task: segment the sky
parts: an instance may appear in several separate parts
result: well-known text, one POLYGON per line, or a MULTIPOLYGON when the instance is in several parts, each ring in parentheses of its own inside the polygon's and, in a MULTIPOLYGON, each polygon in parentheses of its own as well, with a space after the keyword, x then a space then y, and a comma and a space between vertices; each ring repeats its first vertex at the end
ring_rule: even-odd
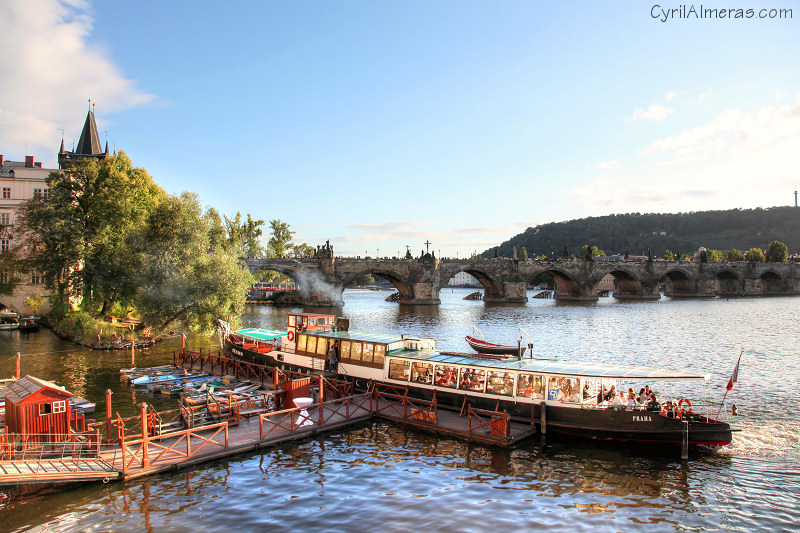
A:
POLYGON ((79 0, 1 0, 0 5, 0 154, 18 162, 27 154, 55 169, 62 134, 67 150, 77 141, 92 99, 101 140, 124 152, 169 193, 195 192, 203 204, 232 217, 237 211, 264 220, 281 219, 295 230, 295 241, 317 246, 329 239, 337 255, 362 256, 418 255, 427 240, 436 256, 463 257, 488 249, 537 224, 618 213, 675 212, 791 205, 800 177, 800 5, 790 0, 653 4, 640 1, 403 1, 373 0, 102 2, 79 0), (743 8, 740 18, 720 18, 721 9, 743 8))

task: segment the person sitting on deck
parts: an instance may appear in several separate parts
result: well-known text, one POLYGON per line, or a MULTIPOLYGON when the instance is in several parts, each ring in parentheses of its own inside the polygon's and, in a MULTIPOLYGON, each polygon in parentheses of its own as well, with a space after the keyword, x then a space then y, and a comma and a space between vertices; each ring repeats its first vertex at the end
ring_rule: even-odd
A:
POLYGON ((648 396, 650 395, 645 392, 645 388, 641 388, 639 392, 638 398, 638 402, 641 404, 646 404, 649 399, 648 396))
POLYGON ((637 399, 637 396, 634 391, 630 388, 628 395, 628 399, 626 405, 626 410, 633 410, 640 405, 637 399))
POLYGON ((588 383, 586 383, 583 392, 583 399, 585 400, 589 399, 593 396, 592 395, 590 391, 590 387, 588 383))
POLYGON ((619 395, 615 395, 610 404, 610 408, 617 410, 624 410, 624 400, 623 393, 621 391, 619 395))
POLYGON ((606 401, 610 401, 617 397, 617 393, 616 390, 615 385, 612 384, 610 388, 606 394, 605 393, 604 400, 606 401))
POLYGON ((646 409, 649 411, 660 411, 661 407, 658 401, 657 401, 655 393, 650 393, 649 400, 647 404, 646 409))

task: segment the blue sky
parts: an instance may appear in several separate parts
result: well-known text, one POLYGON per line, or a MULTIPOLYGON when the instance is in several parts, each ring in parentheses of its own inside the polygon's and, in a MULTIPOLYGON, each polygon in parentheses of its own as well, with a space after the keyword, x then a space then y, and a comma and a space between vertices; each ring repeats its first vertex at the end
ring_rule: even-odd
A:
POLYGON ((753 19, 664 18, 661 11, 702 4, 649 4, 642 2, 425 1, 185 2, 85 2, 81 0, 5 0, 0 6, 4 29, 0 36, 0 153, 15 161, 28 154, 53 167, 63 128, 66 146, 77 140, 92 97, 102 138, 127 154, 169 192, 196 191, 203 203, 231 216, 236 210, 267 220, 278 218, 292 225, 298 241, 315 245, 330 239, 338 255, 395 255, 409 245, 416 255, 428 238, 437 254, 460 257, 491 247, 536 224, 614 213, 687 211, 788 205, 800 180, 800 6, 790 1, 734 5, 705 1, 701 7, 753 9, 753 19), (792 9, 791 18, 757 18, 761 9, 792 9))

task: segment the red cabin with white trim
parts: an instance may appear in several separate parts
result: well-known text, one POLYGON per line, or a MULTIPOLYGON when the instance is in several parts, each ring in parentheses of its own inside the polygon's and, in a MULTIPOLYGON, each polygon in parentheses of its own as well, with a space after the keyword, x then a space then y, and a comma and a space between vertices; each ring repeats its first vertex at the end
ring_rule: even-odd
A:
POLYGON ((9 384, 4 389, 6 408, 6 423, 9 433, 28 435, 27 442, 56 442, 62 440, 71 433, 70 425, 71 411, 69 399, 75 395, 52 383, 30 376, 26 376, 9 384))

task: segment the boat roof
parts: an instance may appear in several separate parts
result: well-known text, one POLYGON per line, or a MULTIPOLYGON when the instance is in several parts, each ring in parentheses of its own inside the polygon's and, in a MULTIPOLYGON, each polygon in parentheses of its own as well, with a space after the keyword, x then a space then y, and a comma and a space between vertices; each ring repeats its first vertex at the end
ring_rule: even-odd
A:
POLYGON ((305 333, 317 336, 330 338, 338 340, 351 340, 365 342, 370 342, 382 344, 387 344, 407 340, 422 340, 414 337, 375 333, 360 332, 354 331, 310 331, 305 333))
POLYGON ((678 371, 638 366, 628 366, 586 362, 564 361, 549 359, 518 359, 513 357, 497 360, 493 360, 460 355, 444 354, 436 351, 426 350, 419 351, 403 349, 387 352, 386 357, 400 357, 408 359, 454 365, 466 365, 480 367, 495 370, 510 370, 526 372, 609 379, 644 380, 699 380, 704 379, 704 375, 682 371, 678 371))
POLYGON ((245 337, 263 341, 268 341, 285 336, 287 332, 252 328, 235 330, 235 334, 245 337))

